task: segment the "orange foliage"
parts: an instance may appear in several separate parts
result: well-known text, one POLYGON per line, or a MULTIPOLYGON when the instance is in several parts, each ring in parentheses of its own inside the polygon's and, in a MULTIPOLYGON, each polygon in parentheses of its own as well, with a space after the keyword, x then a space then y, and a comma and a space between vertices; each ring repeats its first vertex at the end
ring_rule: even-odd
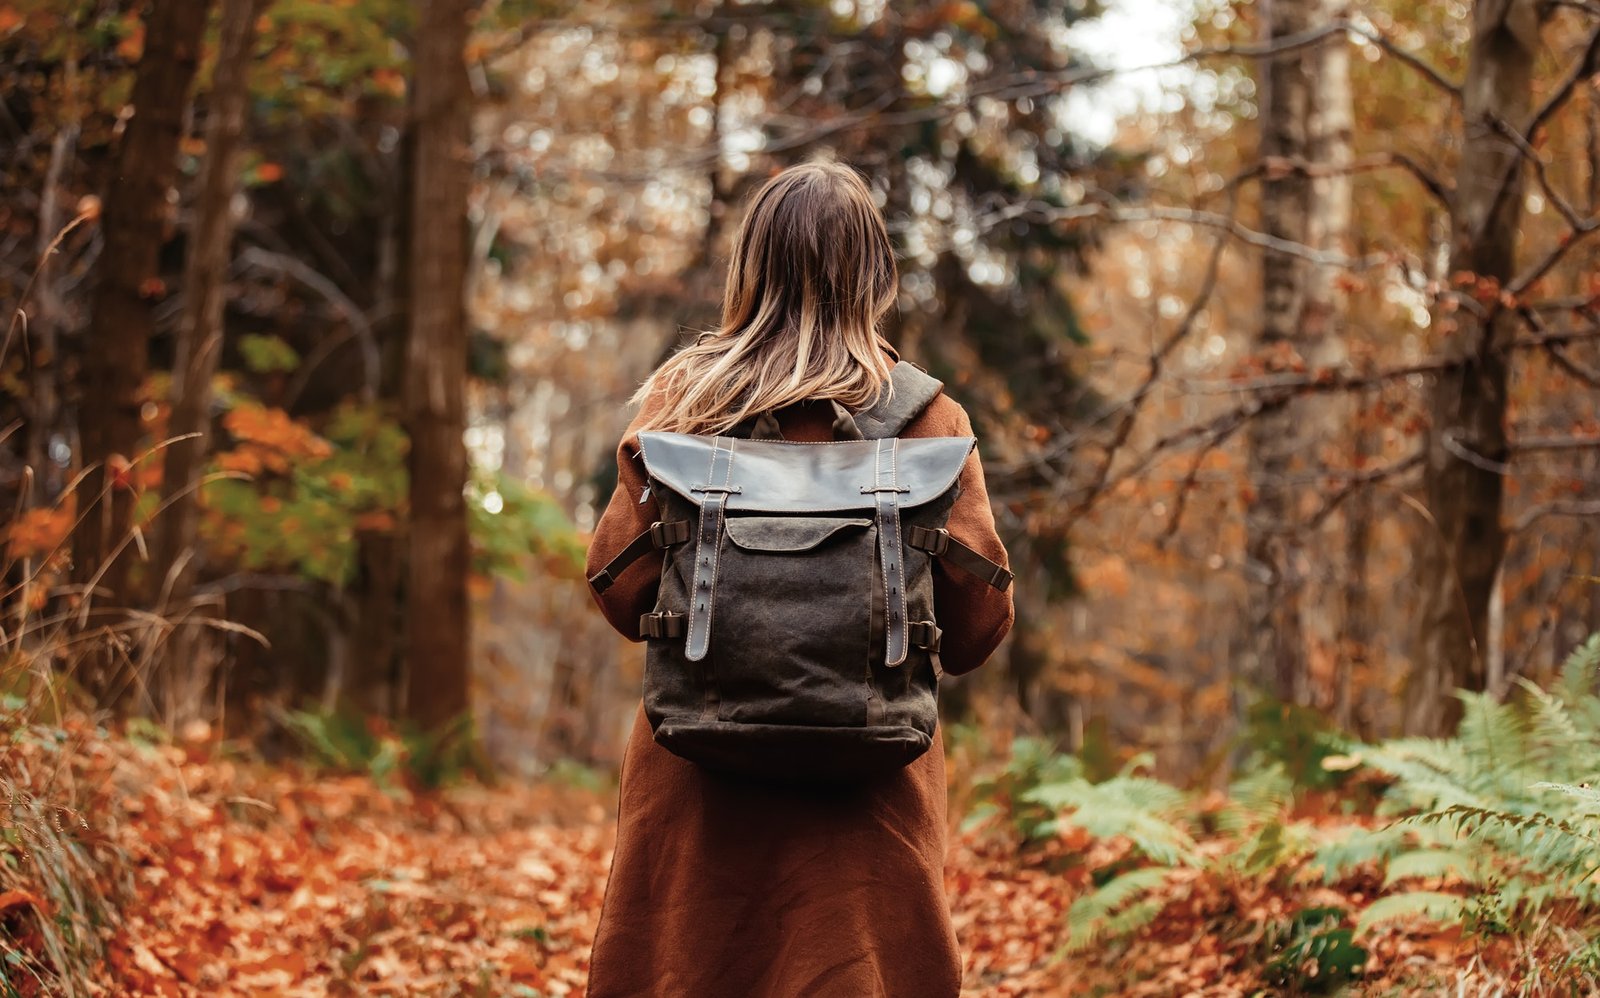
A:
POLYGON ((243 403, 231 410, 224 418, 224 426, 237 442, 235 449, 218 454, 219 465, 225 470, 251 475, 267 472, 286 474, 296 459, 323 459, 333 453, 332 445, 281 409, 267 407, 254 403, 243 403))
POLYGON ((4 531, 7 562, 49 554, 60 548, 71 531, 75 517, 76 503, 69 496, 67 500, 55 508, 43 508, 28 510, 16 518, 4 531))

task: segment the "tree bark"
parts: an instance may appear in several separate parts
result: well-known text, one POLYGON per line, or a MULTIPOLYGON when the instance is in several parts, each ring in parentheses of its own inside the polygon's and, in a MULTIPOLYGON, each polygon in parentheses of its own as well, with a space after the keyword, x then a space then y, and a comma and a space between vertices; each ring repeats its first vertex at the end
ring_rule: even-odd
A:
MULTIPOLYGON (((1311 701, 1333 706, 1336 716, 1347 720, 1351 713, 1351 672, 1365 653, 1367 622, 1350 616, 1365 617, 1364 589, 1372 503, 1365 493, 1345 502, 1337 533, 1331 529, 1325 536, 1331 549, 1343 541, 1345 558, 1316 559, 1327 566, 1314 583, 1316 590, 1301 604, 1307 648, 1318 646, 1332 649, 1333 671, 1323 686, 1312 691, 1311 701)), ((1313 51, 1312 111, 1308 158, 1321 172, 1313 179, 1309 239, 1316 249, 1349 257, 1353 211, 1353 185, 1350 167, 1353 162, 1354 102, 1350 68, 1352 47, 1347 36, 1329 39, 1313 51)), ((1308 276, 1307 311, 1319 340, 1304 347, 1307 361, 1317 367, 1335 367, 1347 363, 1345 299, 1337 266, 1314 266, 1308 276)), ((1348 399, 1304 397, 1295 404, 1308 408, 1307 420, 1318 443, 1329 444, 1349 439, 1351 450, 1365 458, 1366 433, 1357 428, 1367 394, 1355 392, 1348 399)), ((1349 18, 1350 0, 1318 0, 1317 27, 1349 18)))
MULTIPOLYGON (((188 244, 184 282, 184 307, 180 317, 170 393, 169 437, 177 438, 164 452, 162 496, 166 508, 159 523, 155 582, 160 588, 157 608, 185 615, 196 575, 195 547, 198 519, 198 476, 209 445, 213 380, 222 350, 224 327, 224 281, 232 257, 233 201, 238 190, 240 149, 246 127, 249 97, 248 74, 258 18, 269 0, 222 0, 219 50, 207 109, 205 151, 188 244)), ((180 627, 174 633, 162 666, 168 670, 189 660, 194 629, 180 627)))
MULTIPOLYGON (((397 717, 402 699, 407 537, 395 530, 363 530, 357 533, 357 573, 348 596, 353 617, 348 669, 338 696, 344 707, 359 714, 397 717)), ((399 413, 403 385, 409 309, 408 274, 415 140, 409 121, 401 125, 402 136, 382 162, 388 209, 380 218, 373 311, 379 318, 372 323, 381 348, 376 397, 384 413, 399 413)))
MULTIPOLYGON (((1266 400, 1248 435, 1252 497, 1246 512, 1249 589, 1247 611, 1250 678, 1284 702, 1303 702, 1306 696, 1306 656, 1300 604, 1305 583, 1294 528, 1296 491, 1291 483, 1298 459, 1307 453, 1309 429, 1291 393, 1266 400)), ((1265 167, 1261 198, 1262 229, 1272 237, 1300 244, 1309 244, 1314 185, 1304 166, 1310 157, 1316 49, 1283 54, 1263 63, 1260 155, 1265 167)), ((1304 362, 1305 349, 1320 335, 1325 319, 1311 313, 1309 264, 1297 256, 1267 251, 1262 264, 1262 324, 1256 335, 1256 349, 1272 370, 1293 369, 1304 362)), ((1312 28, 1319 4, 1314 0, 1270 0, 1267 7, 1269 42, 1312 28)))
MULTIPOLYGON (((129 119, 115 173, 104 200, 102 270, 93 297, 80 375, 79 430, 82 460, 91 469, 79 486, 80 520, 73 537, 73 582, 96 587, 82 598, 112 605, 132 602, 128 584, 131 557, 126 550, 136 495, 126 467, 141 442, 143 394, 153 322, 152 301, 159 296, 158 255, 166 230, 167 194, 176 176, 176 156, 210 3, 206 0, 154 0, 146 23, 145 48, 134 79, 129 119)), ((127 709, 135 689, 123 655, 106 648, 91 656, 83 679, 101 700, 127 709)))
POLYGON ((410 438, 410 506, 407 605, 406 716, 424 731, 439 732, 469 708, 468 526, 464 495, 467 472, 464 395, 467 367, 467 334, 464 298, 467 252, 465 215, 470 183, 468 152, 469 103, 464 55, 468 5, 464 0, 423 0, 414 59, 415 163, 410 272, 411 308, 404 405, 406 429, 410 438))
MULTIPOLYGON (((41 195, 36 240, 38 251, 36 306, 25 331, 29 339, 30 396, 28 400, 24 464, 33 470, 33 494, 27 498, 28 505, 47 506, 59 491, 61 475, 50 444, 59 431, 61 367, 59 358, 60 328, 65 325, 67 310, 56 287, 51 248, 64 223, 60 193, 75 152, 80 126, 76 120, 63 125, 53 141, 41 195)), ((68 92, 76 95, 76 62, 68 60, 65 70, 68 92)))
MULTIPOLYGON (((1485 638, 1495 577, 1507 544, 1501 517, 1504 463, 1508 455, 1506 426, 1508 359, 1501 347, 1514 328, 1515 314, 1490 302, 1482 313, 1471 304, 1439 317, 1437 322, 1456 324, 1442 345, 1464 363, 1434 375, 1428 400, 1431 419, 1426 441, 1425 496, 1434 528, 1419 547, 1420 601, 1412 669, 1405 692, 1405 729, 1412 734, 1444 734, 1459 722, 1461 704, 1451 695, 1456 688, 1484 690, 1486 678, 1485 638)), ((1472 42, 1462 97, 1463 134, 1452 223, 1451 273, 1504 285, 1514 275, 1524 200, 1521 152, 1501 128, 1525 129, 1530 116, 1532 74, 1540 40, 1539 0, 1480 0, 1474 5, 1472 42)))

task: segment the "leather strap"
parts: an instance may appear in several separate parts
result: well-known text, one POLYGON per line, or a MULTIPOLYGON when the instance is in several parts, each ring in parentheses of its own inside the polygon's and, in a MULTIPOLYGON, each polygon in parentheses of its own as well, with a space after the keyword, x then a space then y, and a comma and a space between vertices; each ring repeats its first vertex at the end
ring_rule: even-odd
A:
POLYGON ((892 371, 884 391, 873 406, 853 414, 861 438, 876 439, 897 436, 942 390, 943 384, 908 361, 898 361, 892 371))
POLYGON ((907 531, 907 542, 909 546, 928 552, 985 581, 992 587, 1002 592, 1008 589, 1014 578, 1013 573, 951 536, 946 528, 932 529, 913 525, 907 531))
POLYGON ((690 535, 690 523, 686 520, 666 522, 658 521, 633 539, 627 546, 588 581, 597 594, 602 594, 612 587, 627 568, 651 552, 687 542, 690 535))
POLYGON ((836 400, 830 400, 830 404, 834 413, 834 420, 831 427, 835 440, 863 440, 864 436, 854 416, 846 407, 836 400))
POLYGON ((893 667, 904 663, 908 648, 903 556, 898 502, 901 491, 896 480, 895 462, 898 440, 894 438, 878 439, 875 483, 870 487, 862 487, 861 492, 875 494, 880 564, 885 588, 886 665, 893 667))
POLYGON ((750 439, 761 440, 784 440, 780 425, 774 413, 770 412, 763 412, 756 419, 750 434, 750 439))
POLYGON ((672 638, 681 637, 685 631, 685 615, 668 611, 643 614, 639 620, 639 630, 642 637, 651 639, 672 638))
POLYGON ((694 570, 690 593, 690 608, 686 657, 690 661, 702 661, 708 653, 713 612, 715 583, 719 565, 721 536, 727 496, 740 490, 731 481, 734 442, 733 438, 715 438, 706 484, 694 487, 693 491, 702 494, 694 560, 694 570))

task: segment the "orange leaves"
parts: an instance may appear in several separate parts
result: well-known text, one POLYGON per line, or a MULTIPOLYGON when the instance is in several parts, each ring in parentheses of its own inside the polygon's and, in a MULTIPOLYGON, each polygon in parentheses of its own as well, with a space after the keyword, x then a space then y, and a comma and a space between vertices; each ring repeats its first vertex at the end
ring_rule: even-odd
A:
POLYGON ((128 63, 137 63, 143 55, 145 39, 145 25, 136 13, 130 13, 122 19, 123 36, 116 46, 116 54, 128 63))
POLYGON ((247 402, 237 406, 224 417, 224 426, 239 444, 234 450, 219 454, 218 461, 223 469, 255 476, 265 471, 280 474, 287 473, 296 459, 324 459, 333 452, 332 445, 303 424, 291 418, 284 410, 247 402))
POLYGON ((355 518, 354 527, 358 532, 369 533, 386 533, 394 531, 398 525, 395 515, 389 511, 379 510, 361 514, 355 518))
POLYGON ((441 798, 382 791, 367 777, 324 777, 209 757, 201 750, 211 742, 197 730, 186 747, 169 746, 155 763, 148 754, 127 759, 143 786, 118 804, 133 820, 114 823, 135 871, 138 895, 124 910, 125 921, 109 953, 119 995, 138 996, 212 994, 516 994, 531 989, 548 996, 581 994, 609 858, 611 827, 589 794, 518 783, 495 789, 464 787, 441 798))
POLYGON ((75 515, 75 504, 69 501, 56 508, 45 508, 29 510, 17 517, 3 532, 6 548, 6 560, 11 561, 48 554, 58 549, 71 531, 75 515))
POLYGON ((1469 271, 1458 271, 1451 275, 1451 283, 1462 290, 1473 299, 1483 305, 1497 304, 1509 310, 1518 307, 1518 300, 1509 290, 1503 289, 1498 279, 1492 276, 1479 275, 1469 271))
POLYGON ((374 70, 370 77, 369 81, 372 87, 379 92, 398 99, 405 96, 407 84, 404 75, 396 70, 385 67, 374 70))

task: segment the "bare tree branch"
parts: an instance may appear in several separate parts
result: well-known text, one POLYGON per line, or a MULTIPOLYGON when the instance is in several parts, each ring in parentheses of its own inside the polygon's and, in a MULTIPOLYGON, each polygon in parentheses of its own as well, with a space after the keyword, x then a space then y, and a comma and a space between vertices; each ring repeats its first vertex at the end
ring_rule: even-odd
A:
POLYGON ((1579 517, 1589 517, 1600 516, 1600 501, 1565 500, 1548 502, 1531 507, 1519 516, 1513 527, 1513 531, 1519 533, 1527 529, 1540 519, 1552 516, 1579 517))
POLYGON ((247 247, 239 255, 238 264, 274 271, 290 277, 320 295, 344 317, 348 328, 347 335, 326 337, 301 367, 287 395, 291 400, 298 396, 316 365, 350 337, 356 338, 361 348, 364 372, 362 396, 367 402, 376 397, 380 368, 380 351, 375 334, 366 315, 334 282, 296 258, 258 247, 247 247))

